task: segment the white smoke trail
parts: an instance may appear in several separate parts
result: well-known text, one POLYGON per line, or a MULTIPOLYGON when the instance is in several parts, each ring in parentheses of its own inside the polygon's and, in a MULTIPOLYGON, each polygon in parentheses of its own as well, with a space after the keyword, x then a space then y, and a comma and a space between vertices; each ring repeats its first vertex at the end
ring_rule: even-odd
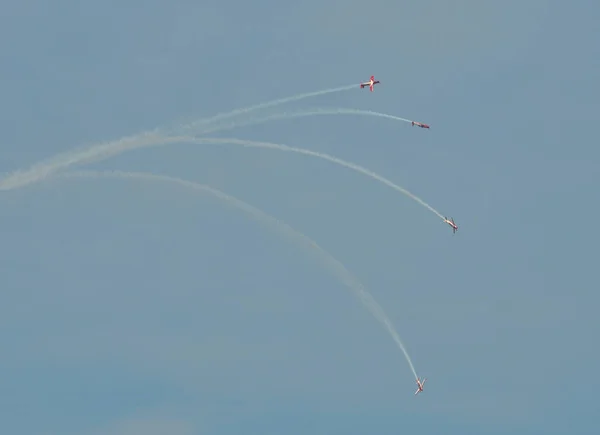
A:
POLYGON ((159 136, 154 132, 148 132, 126 137, 114 141, 103 143, 86 148, 74 150, 59 154, 47 160, 33 165, 28 170, 16 170, 0 180, 0 190, 11 190, 29 185, 40 181, 56 172, 74 165, 79 165, 90 163, 108 158, 130 150, 152 146, 160 145, 164 140, 163 136, 159 136))
MULTIPOLYGON (((0 179, 0 190, 8 190, 34 183, 59 170, 64 169, 72 165, 79 165, 89 163, 111 157, 126 151, 156 145, 164 140, 164 136, 158 136, 159 129, 92 146, 88 148, 78 149, 57 155, 47 160, 34 165, 27 170, 18 170, 0 179)), ((307 111, 277 114, 270 115, 266 117, 238 123, 231 123, 227 125, 210 128, 206 128, 199 130, 203 133, 227 130, 242 126, 261 123, 276 119, 323 115, 351 114, 381 117, 396 120, 411 122, 406 119, 382 113, 364 110, 336 108, 337 109, 315 109, 307 111)), ((274 104, 289 99, 282 99, 275 102, 265 103, 256 107, 274 104)), ((191 130, 195 124, 191 124, 182 128, 191 130)), ((229 113, 211 118, 228 117, 229 113)), ((315 92, 310 94, 303 94, 303 96, 319 94, 315 92)), ((240 109, 241 113, 247 109, 240 109)))
POLYGON ((230 118, 242 114, 261 109, 275 106, 308 98, 352 89, 358 86, 354 84, 345 86, 323 90, 300 94, 280 99, 274 100, 245 108, 237 109, 230 112, 218 114, 211 117, 195 121, 189 124, 180 126, 179 129, 193 129, 199 126, 213 123, 220 120, 230 118))
MULTIPOLYGON (((27 185, 40 180, 61 169, 76 164, 81 164, 97 160, 99 155, 108 156, 115 155, 128 149, 133 149, 154 144, 155 134, 162 130, 157 128, 151 131, 141 133, 109 142, 103 143, 81 150, 61 154, 32 166, 29 170, 14 172, 0 180, 0 190, 6 190, 27 185)), ((237 109, 230 112, 218 114, 212 117, 199 120, 179 127, 179 129, 192 129, 197 126, 209 124, 241 114, 286 103, 308 98, 351 89, 357 85, 344 86, 306 93, 274 100, 245 108, 237 109)))
POLYGON ((384 326, 404 355, 414 376, 418 379, 416 371, 408 353, 393 325, 381 307, 363 285, 347 270, 343 264, 321 247, 313 240, 293 228, 287 224, 271 216, 259 209, 236 198, 209 186, 177 178, 149 173, 113 171, 102 172, 90 171, 82 171, 60 174, 57 177, 98 178, 115 178, 172 183, 187 188, 207 193, 243 211, 258 221, 274 227, 284 236, 317 253, 328 269, 350 288, 378 321, 384 326))
MULTIPOLYGON (((242 121, 219 125, 214 126, 200 127, 194 130, 192 134, 204 134, 234 129, 241 127, 259 124, 275 120, 284 119, 290 119, 303 117, 327 115, 355 115, 379 117, 409 123, 413 122, 407 119, 379 112, 366 110, 342 108, 317 108, 294 112, 282 112, 242 121)), ((190 134, 185 130, 193 130, 191 125, 180 131, 175 131, 174 134, 190 134)))
POLYGON ((102 160, 121 153, 127 150, 152 146, 162 146, 175 143, 215 144, 229 144, 291 152, 323 159, 363 174, 390 187, 414 200, 444 220, 444 216, 424 201, 412 193, 376 173, 358 165, 324 153, 274 143, 253 141, 231 138, 199 138, 183 136, 166 137, 148 134, 139 139, 128 141, 124 140, 111 144, 94 147, 90 149, 65 155, 45 163, 34 165, 30 170, 13 174, 0 181, 0 190, 10 190, 36 182, 60 170, 76 164, 90 163, 94 161, 102 160))
POLYGON ((444 220, 444 216, 439 212, 420 198, 409 191, 378 174, 372 171, 358 165, 327 154, 295 147, 285 145, 266 142, 245 140, 233 138, 209 138, 204 137, 200 138, 193 138, 193 140, 185 140, 185 142, 204 144, 227 144, 240 145, 246 147, 253 147, 277 150, 296 153, 309 156, 320 158, 358 172, 384 184, 414 200, 444 220))

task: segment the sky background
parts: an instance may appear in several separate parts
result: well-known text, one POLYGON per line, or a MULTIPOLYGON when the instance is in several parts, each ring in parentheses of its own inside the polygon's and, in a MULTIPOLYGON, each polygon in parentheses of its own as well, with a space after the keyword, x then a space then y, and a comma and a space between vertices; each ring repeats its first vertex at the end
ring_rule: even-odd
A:
POLYGON ((597 255, 600 173, 598 134, 600 56, 599 3, 591 1, 332 1, 121 1, 5 0, 0 18, 1 76, 0 84, 1 172, 7 174, 73 149, 278 98, 356 83, 356 88, 268 110, 335 107, 375 110, 431 124, 430 130, 372 117, 324 116, 278 121, 212 134, 274 142, 325 152, 369 168, 413 192, 459 225, 457 234, 418 203, 363 175, 318 159, 276 151, 212 145, 176 145, 134 151, 82 168, 153 172, 208 184, 262 209, 310 237, 342 262, 372 293, 390 317, 406 345, 420 376, 428 377, 425 392, 414 398, 415 381, 405 360, 389 335, 316 255, 215 198, 169 184, 119 180, 54 180, 0 193, 2 303, 0 307, 0 426, 2 433, 82 435, 299 434, 484 434, 594 434, 597 430, 599 376, 597 255), (381 82, 372 93, 357 87, 373 73, 381 82))

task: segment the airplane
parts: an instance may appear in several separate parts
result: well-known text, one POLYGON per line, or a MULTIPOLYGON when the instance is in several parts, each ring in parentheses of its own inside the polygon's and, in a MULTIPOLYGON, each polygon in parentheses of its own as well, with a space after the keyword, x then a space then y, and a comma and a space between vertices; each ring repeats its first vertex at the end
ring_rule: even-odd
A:
POLYGON ((445 217, 444 218, 444 222, 448 224, 452 227, 454 233, 458 230, 458 226, 457 226, 452 217, 450 220, 445 217))
POLYGON ((369 86, 370 91, 373 92, 375 83, 376 84, 379 84, 380 82, 379 80, 375 80, 374 77, 375 76, 371 76, 369 81, 360 84, 361 89, 365 87, 365 86, 369 86))
POLYGON ((416 390, 414 394, 416 395, 424 390, 423 389, 425 383, 427 379, 428 378, 424 378, 422 381, 419 379, 416 380, 417 386, 418 384, 418 389, 416 390))
POLYGON ((429 129, 430 127, 429 125, 421 123, 414 121, 412 121, 412 126, 413 126, 417 125, 418 127, 425 128, 429 129))

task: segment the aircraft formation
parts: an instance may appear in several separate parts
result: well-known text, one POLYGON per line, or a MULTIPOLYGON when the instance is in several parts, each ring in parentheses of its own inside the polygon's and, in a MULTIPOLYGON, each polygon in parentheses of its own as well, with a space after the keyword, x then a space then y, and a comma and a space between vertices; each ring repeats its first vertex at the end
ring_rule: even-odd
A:
MULTIPOLYGON (((50 174, 61 171, 69 166, 81 164, 90 161, 90 158, 101 160, 125 151, 137 148, 177 142, 186 137, 195 143, 225 143, 294 152, 324 159, 361 173, 387 185, 418 202, 435 214, 451 228, 454 235, 459 228, 453 219, 444 216, 419 198, 401 187, 371 171, 357 165, 329 155, 308 150, 264 142, 243 141, 238 139, 200 138, 192 137, 199 125, 201 132, 217 131, 243 125, 238 123, 206 128, 206 126, 217 121, 256 110, 327 93, 356 89, 354 83, 345 86, 296 95, 221 114, 183 126, 173 132, 174 138, 160 135, 148 137, 146 133, 133 136, 126 141, 120 140, 112 142, 108 146, 104 143, 79 152, 65 154, 33 166, 28 171, 18 171, 0 180, 0 190, 11 190, 44 179, 50 174)), ((364 302, 372 309, 374 304, 377 309, 372 311, 377 319, 385 325, 404 354, 416 379, 417 389, 414 394, 415 396, 424 391, 424 386, 427 379, 421 379, 417 374, 406 350, 381 308, 373 301, 364 302)), ((329 111, 315 111, 293 114, 289 117, 325 114, 357 114, 378 116, 402 121, 424 129, 431 129, 428 124, 372 111, 361 111, 353 109, 333 109, 329 111)), ((368 88, 371 93, 380 82, 372 75, 368 81, 360 83, 360 89, 368 88)), ((361 284, 355 282, 351 288, 362 296, 366 292, 361 284)), ((258 121, 263 122, 277 117, 268 117, 258 121)), ((184 180, 179 182, 189 186, 184 180)))
MULTIPOLYGON (((360 83, 360 88, 363 89, 368 86, 371 93, 374 91, 374 87, 376 84, 380 84, 380 81, 375 79, 373 74, 369 81, 360 83)), ((452 229, 454 235, 458 229, 458 227, 453 218, 448 219, 447 217, 444 217, 444 222, 448 224, 452 229)), ((427 124, 415 121, 411 121, 411 126, 417 126, 421 128, 430 129, 430 126, 427 124)), ((417 385, 418 383, 420 389, 417 391, 422 391, 422 384, 419 383, 419 380, 417 380, 417 385)))
MULTIPOLYGON (((381 83, 380 81, 375 79, 376 78, 372 75, 369 81, 360 83, 360 88, 363 89, 368 86, 370 92, 374 92, 374 86, 381 83)), ((414 394, 415 396, 422 392, 423 392, 425 383, 428 378, 421 379, 417 377, 416 381, 417 389, 414 394)), ((448 219, 447 216, 443 218, 444 223, 448 224, 452 229, 454 235, 458 229, 458 227, 453 218, 448 219)), ((411 121, 411 125, 426 129, 430 129, 430 126, 427 124, 415 121, 411 121)))

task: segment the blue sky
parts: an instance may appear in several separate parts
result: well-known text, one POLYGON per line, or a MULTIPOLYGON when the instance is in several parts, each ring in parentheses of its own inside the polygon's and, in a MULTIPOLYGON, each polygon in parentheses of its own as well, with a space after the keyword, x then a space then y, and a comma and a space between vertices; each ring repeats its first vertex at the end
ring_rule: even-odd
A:
POLYGON ((597 231, 600 155, 595 125, 599 111, 600 38, 597 31, 600 8, 596 2, 518 1, 305 1, 292 5, 274 1, 54 2, 6 0, 0 20, 0 43, 3 56, 0 108, 2 137, 0 171, 5 175, 74 149, 295 94, 357 83, 356 89, 269 109, 269 113, 318 107, 340 107, 373 110, 429 123, 431 130, 373 117, 321 116, 273 122, 210 134, 279 143, 324 152, 369 168, 415 193, 461 226, 456 235, 426 208, 373 180, 325 161, 289 153, 232 146, 183 144, 137 150, 75 169, 141 171, 178 177, 218 188, 282 220, 313 239, 343 263, 373 294, 396 326, 420 375, 428 378, 425 392, 415 398, 413 377, 401 353, 384 329, 314 254, 217 199, 171 184, 122 180, 55 179, 0 193, 2 303, 0 310, 1 339, 0 428, 14 434, 331 434, 396 433, 405 430, 429 434, 526 434, 593 433, 597 424, 598 352, 597 231), (372 74, 382 81, 373 94, 357 86, 372 74))

